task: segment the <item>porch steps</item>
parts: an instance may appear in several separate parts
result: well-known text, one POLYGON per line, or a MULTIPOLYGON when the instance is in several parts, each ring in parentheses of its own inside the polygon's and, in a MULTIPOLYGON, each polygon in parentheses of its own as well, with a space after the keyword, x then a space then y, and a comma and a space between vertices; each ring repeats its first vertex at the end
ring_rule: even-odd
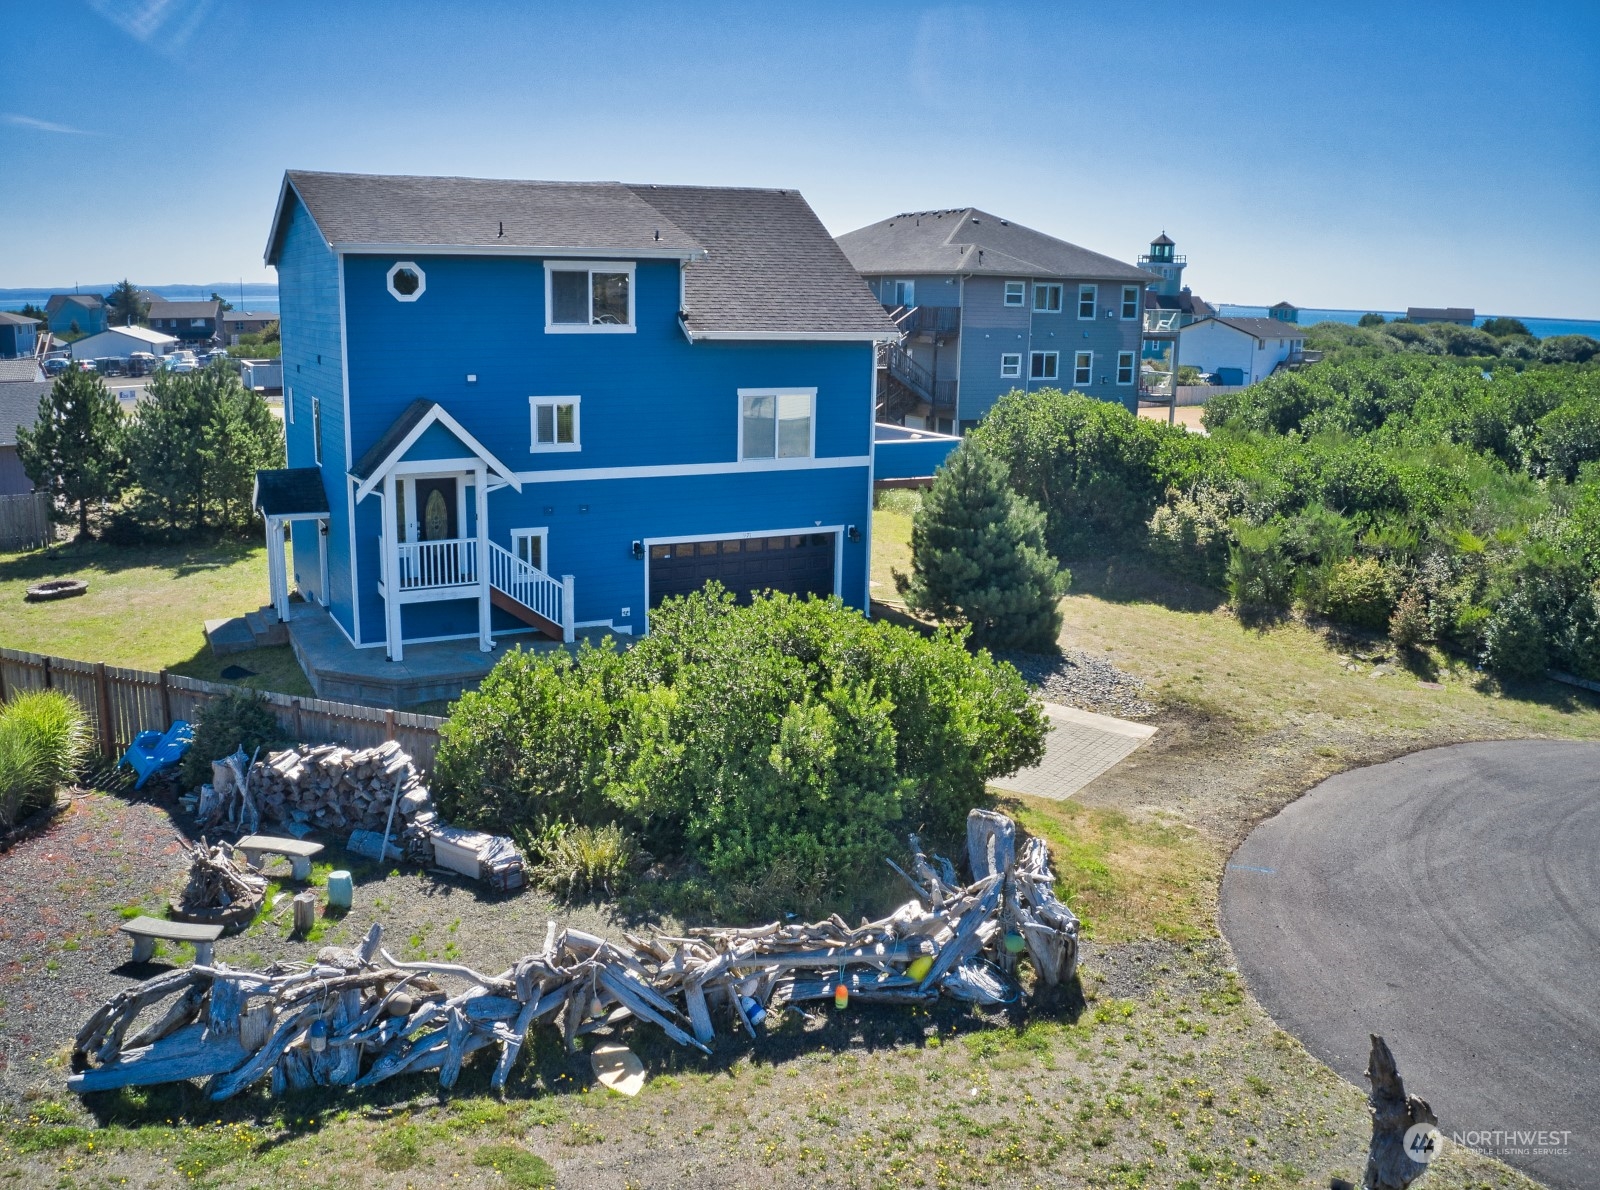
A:
POLYGON ((557 642, 564 639, 561 625, 522 603, 496 586, 490 585, 490 598, 492 605, 505 611, 532 627, 538 629, 557 642))
POLYGON ((240 616, 205 621, 205 632, 214 655, 223 656, 259 648, 285 644, 289 642, 288 628, 269 606, 240 616))

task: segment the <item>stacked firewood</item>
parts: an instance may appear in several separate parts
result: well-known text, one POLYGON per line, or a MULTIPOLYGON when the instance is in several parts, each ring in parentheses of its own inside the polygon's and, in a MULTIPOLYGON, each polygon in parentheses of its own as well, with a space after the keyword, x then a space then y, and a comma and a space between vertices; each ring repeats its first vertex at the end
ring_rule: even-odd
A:
POLYGON ((170 904, 172 918, 177 920, 205 924, 220 924, 230 929, 240 929, 252 920, 262 901, 267 884, 266 878, 235 861, 233 849, 224 843, 208 847, 203 842, 192 846, 190 873, 184 889, 170 904))
POLYGON ((216 965, 171 972, 121 992, 94 1014, 77 1037, 68 1087, 77 1093, 206 1077, 212 1099, 225 1099, 266 1078, 275 1093, 316 1085, 364 1087, 398 1075, 438 1069, 441 1086, 453 1086, 467 1057, 488 1046, 500 1047, 491 1085, 504 1085, 530 1027, 542 1023, 557 1028, 570 1050, 584 1035, 645 1020, 677 1042, 707 1052, 719 1026, 757 1036, 769 1009, 809 1000, 926 1005, 942 995, 983 1004, 1010 1002, 1019 996, 1014 967, 1025 952, 1044 985, 1070 980, 1076 968, 1078 919, 1055 898, 1045 845, 1032 839, 1016 861, 1013 823, 1002 816, 973 812, 968 841, 973 883, 959 884, 950 860, 925 855, 913 836, 916 898, 879 920, 853 927, 837 916, 815 923, 690 930, 686 935, 609 940, 549 922, 542 948, 493 976, 453 962, 400 962, 382 948, 377 924, 355 951, 325 948, 311 965, 276 965, 256 974, 216 965), (159 1018, 125 1041, 126 1034, 143 1009, 173 999, 159 1018))
POLYGON ((353 829, 384 830, 389 820, 391 802, 396 803, 398 817, 406 821, 431 808, 431 797, 410 756, 393 741, 369 749, 353 750, 331 744, 273 752, 252 769, 248 786, 264 817, 280 822, 295 821, 315 829, 340 830, 353 829))

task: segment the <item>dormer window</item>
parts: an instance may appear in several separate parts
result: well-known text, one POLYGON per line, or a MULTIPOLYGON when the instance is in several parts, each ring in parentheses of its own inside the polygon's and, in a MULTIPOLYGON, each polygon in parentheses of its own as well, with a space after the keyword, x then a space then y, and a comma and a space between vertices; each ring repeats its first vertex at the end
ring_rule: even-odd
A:
POLYGON ((610 262, 546 261, 546 333, 632 333, 635 328, 634 287, 634 267, 632 263, 610 262))

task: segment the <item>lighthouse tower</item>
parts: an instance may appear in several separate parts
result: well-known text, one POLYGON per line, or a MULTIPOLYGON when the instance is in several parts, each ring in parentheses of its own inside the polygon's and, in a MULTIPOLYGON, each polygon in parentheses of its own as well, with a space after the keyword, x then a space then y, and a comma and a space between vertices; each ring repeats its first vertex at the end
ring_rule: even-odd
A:
POLYGON ((1140 267, 1155 274, 1160 279, 1146 288, 1159 295, 1176 298, 1182 290, 1182 274, 1186 265, 1186 258, 1175 254, 1175 243, 1163 232, 1151 242, 1149 253, 1141 256, 1138 262, 1140 267))

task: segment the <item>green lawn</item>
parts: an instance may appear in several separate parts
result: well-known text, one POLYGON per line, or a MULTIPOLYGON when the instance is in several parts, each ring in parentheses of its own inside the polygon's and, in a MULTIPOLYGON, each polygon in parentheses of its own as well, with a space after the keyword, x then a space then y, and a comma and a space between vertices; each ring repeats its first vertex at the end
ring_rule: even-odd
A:
POLYGON ((265 545, 227 542, 201 545, 118 547, 100 543, 66 544, 43 550, 0 554, 0 646, 75 659, 148 670, 166 668, 175 673, 206 680, 221 680, 220 670, 236 663, 256 673, 241 683, 290 694, 308 695, 312 692, 288 646, 256 650, 219 659, 212 654, 203 632, 203 620, 237 615, 261 607, 268 591, 265 545), (32 603, 24 601, 25 588, 42 580, 67 577, 87 579, 88 594, 63 601, 32 603))

